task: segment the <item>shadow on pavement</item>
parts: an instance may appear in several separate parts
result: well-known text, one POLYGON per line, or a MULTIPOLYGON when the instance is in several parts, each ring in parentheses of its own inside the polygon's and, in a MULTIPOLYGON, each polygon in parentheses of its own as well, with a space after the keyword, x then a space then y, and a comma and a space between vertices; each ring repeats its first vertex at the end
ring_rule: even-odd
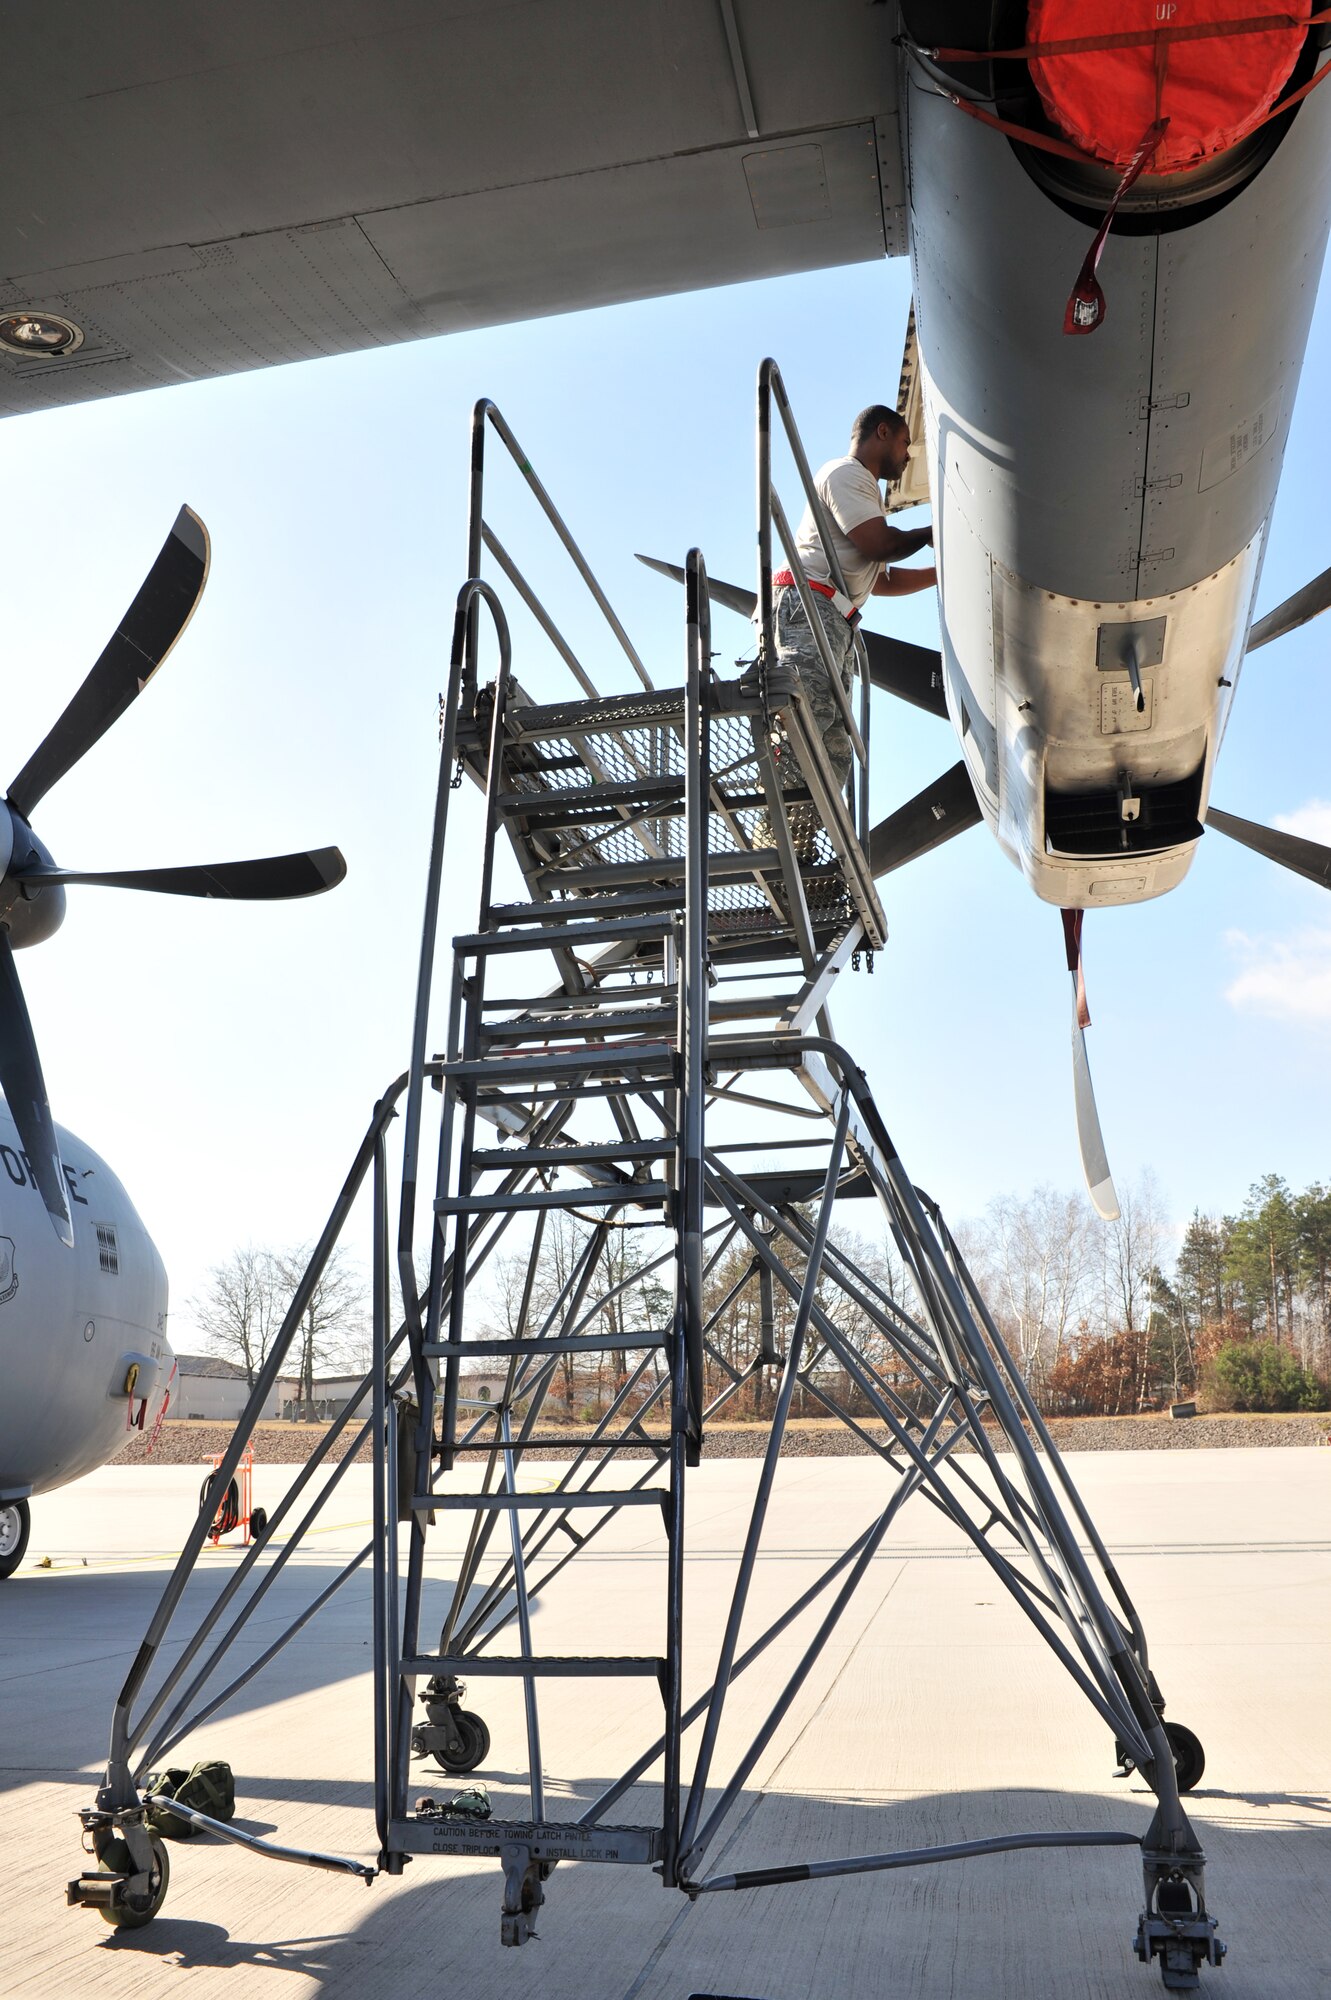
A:
MULTIPOLYGON (((146 1931, 106 1936, 97 1949, 175 1967, 249 1968, 302 1974, 329 2000, 465 1989, 472 2000, 503 1994, 527 2000, 681 2000, 696 1992, 751 1996, 753 2000, 833 2000, 857 1992, 904 2000, 1029 2000, 1030 1994, 1105 2000, 1159 1991, 1158 1973, 1139 1966, 1130 1947, 1142 1894, 1137 1853, 1118 1848, 1027 1853, 688 1899, 667 1891, 648 1869, 563 1865, 551 1878, 536 1940, 519 1951, 500 1948, 500 1864, 414 1863, 400 1882, 378 1881, 370 1893, 327 1877, 347 1929, 329 1928, 325 1899, 308 1934, 255 1939, 165 1911, 146 1931)), ((1143 1798, 1009 1789, 840 1802, 778 1792, 744 1794, 710 1861, 710 1872, 927 1845, 1017 1829, 1145 1829, 1150 1814, 1143 1798)), ((1231 1952, 1217 2000, 1312 2000, 1330 1953, 1327 1904, 1312 1888, 1331 1861, 1331 1828, 1293 1821, 1256 1828, 1206 1822, 1201 1804, 1196 1821, 1208 1854, 1208 1891, 1231 1952), (1293 1907, 1279 1892, 1294 1879, 1309 1890, 1293 1907)), ((658 1800, 647 1793, 615 1817, 648 1823, 658 1800)), ((1289 1795, 1288 1804, 1325 1810, 1326 1799, 1289 1795)))
MULTIPOLYGON (((38 1778, 87 1784, 87 1767, 105 1757, 114 1702, 134 1659, 165 1581, 165 1573, 78 1571, 66 1574, 21 1573, 4 1584, 4 1648, 0 1663, 0 1709, 8 1719, 0 1754, 0 1791, 38 1778)), ((371 1591, 368 1567, 354 1574, 311 1622, 218 1713, 222 1719, 290 1697, 306 1696, 370 1672, 371 1591)), ((243 1672, 336 1577, 344 1562, 303 1559, 285 1567, 191 1708, 191 1712, 243 1672)), ((227 1582, 229 1572, 210 1568, 192 1577, 165 1642, 148 1690, 155 1689, 227 1582)), ((432 1578, 425 1589, 425 1630, 442 1616, 448 1585, 432 1578)), ((262 1563, 221 1619, 218 1630, 226 1630, 255 1577, 263 1577, 262 1563)))

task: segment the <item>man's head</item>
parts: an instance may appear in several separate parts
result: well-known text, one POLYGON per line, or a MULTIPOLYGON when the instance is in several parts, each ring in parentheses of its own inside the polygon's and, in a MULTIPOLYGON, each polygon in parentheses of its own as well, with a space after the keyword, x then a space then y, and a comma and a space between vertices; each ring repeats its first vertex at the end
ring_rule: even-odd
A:
POLYGON ((851 438, 851 454, 869 469, 877 479, 895 482, 901 478, 909 458, 911 445, 909 428, 904 418, 893 408, 879 403, 867 407, 854 419, 851 438))

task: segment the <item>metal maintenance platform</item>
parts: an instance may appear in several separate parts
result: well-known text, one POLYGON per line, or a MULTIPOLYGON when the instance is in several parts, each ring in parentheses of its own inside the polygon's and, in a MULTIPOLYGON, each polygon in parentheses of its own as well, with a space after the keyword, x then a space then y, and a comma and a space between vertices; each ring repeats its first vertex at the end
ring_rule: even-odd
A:
MULTIPOLYGON (((643 1868, 689 1899, 1025 1849, 1131 1845, 1145 1867, 1136 1949, 1178 1991, 1223 1953, 1204 1899, 1202 1853, 1179 1796, 1200 1769, 1196 1739, 1166 1723, 1139 1616, 940 1214, 905 1171, 863 1071, 833 1032, 832 992, 844 969, 887 937, 868 857, 868 665, 859 642, 859 719, 834 672, 855 761, 843 794, 798 681, 778 660, 773 631, 772 531, 775 524, 816 634, 821 631, 771 477, 771 412, 779 413, 811 505, 813 484, 774 363, 759 375, 758 641, 755 662, 731 680, 714 672, 705 563, 688 555, 683 683, 656 688, 509 428, 489 403, 474 416, 470 570, 457 602, 410 1063, 376 1110, 212 1491, 224 1492, 317 1281, 367 1180, 372 1185, 375 1342, 368 1421, 347 1409, 220 1594, 173 1654, 162 1651, 213 1512, 207 1499, 115 1708, 107 1780, 83 1822, 97 1862, 68 1892, 118 1924, 147 1923, 166 1896, 165 1852, 140 1797, 141 1776, 257 1673, 365 1561, 374 1575, 374 1791, 380 1872, 433 1856, 492 1856, 501 1863, 503 1942, 529 1938, 556 1869, 573 1861, 643 1868), (1049 1647, 1158 1801, 1143 1829, 1008 1831, 909 1851, 809 1856, 735 1873, 708 1865, 752 1772, 805 1689, 816 1690, 841 1618, 912 1497, 950 1524, 1049 1647), (775 1615, 747 1616, 785 1432, 797 1398, 857 1430, 879 1459, 880 1508, 775 1615), (602 697, 484 516, 488 432, 505 443, 583 576, 639 684, 632 694, 602 697), (705 1651, 689 1636, 688 1495, 710 1420, 766 1388, 767 1437, 723 1629, 705 1651), (339 1436, 352 1426, 375 1445, 371 1540, 277 1640, 219 1689, 226 1656, 341 1477, 311 1485, 339 1436), (657 1715, 628 1766, 574 1816, 554 1811, 541 1735, 541 1687, 567 1680, 647 1684, 657 1715), (532 1619, 610 1523, 630 1512, 662 1546, 664 1588, 651 1652, 623 1648, 610 1587, 583 1651, 541 1653, 532 1619), (490 1745, 481 1690, 498 1676, 524 1692, 527 1812, 496 1818, 484 1793, 420 1797, 419 1764, 483 1776, 490 1745), (439 939, 452 797, 468 778, 484 792, 484 833, 475 926, 439 939), (579 700, 535 701, 516 672, 503 600, 480 572, 486 549, 581 688, 579 700), (880 1217, 906 1277, 900 1289, 863 1264, 833 1225, 849 1197, 880 1217), (467 1527, 437 1631, 425 1618, 431 1532, 467 1527), (575 1448, 558 1426, 594 1363, 607 1390, 575 1448), (432 1003, 440 961, 449 967, 443 1048, 432 1048, 432 1003), (498 646, 498 674, 483 684, 477 664, 486 620, 498 646), (523 1481, 532 1453, 564 1449, 538 1487, 523 1481), (505 851, 526 891, 517 901, 497 886, 505 851), (501 1380, 486 1399, 467 1389, 479 1362, 501 1380), (390 1173, 387 1135, 401 1109, 401 1167, 390 1173), (746 1675, 742 1729, 730 1697, 746 1675)), ((284 1847, 193 1812, 179 1815, 261 1852, 370 1877, 364 1862, 284 1847)))

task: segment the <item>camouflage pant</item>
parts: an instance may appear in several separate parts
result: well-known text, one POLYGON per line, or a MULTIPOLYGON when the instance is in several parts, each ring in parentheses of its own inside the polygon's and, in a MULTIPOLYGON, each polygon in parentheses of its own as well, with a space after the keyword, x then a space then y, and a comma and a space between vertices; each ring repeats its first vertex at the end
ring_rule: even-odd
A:
MULTIPOLYGON (((790 585, 781 590, 777 603, 778 658, 784 667, 797 669, 804 700, 839 788, 844 791, 851 768, 852 746, 821 655, 796 588, 790 585)), ((814 592, 813 599, 844 687, 848 693, 853 684, 854 627, 831 602, 814 592)), ((792 832, 803 859, 812 859, 813 839, 821 822, 815 809, 795 809, 790 814, 792 832)), ((781 775, 783 791, 801 787, 804 778, 788 763, 781 775)))

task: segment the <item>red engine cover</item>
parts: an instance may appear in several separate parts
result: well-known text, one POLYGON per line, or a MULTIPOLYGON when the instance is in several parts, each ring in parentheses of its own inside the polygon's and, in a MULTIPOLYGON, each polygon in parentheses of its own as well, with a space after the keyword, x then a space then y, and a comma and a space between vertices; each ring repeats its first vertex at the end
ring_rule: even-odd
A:
POLYGON ((1168 130, 1147 171, 1154 174, 1183 171, 1233 146, 1255 128, 1288 81, 1304 41, 1313 0, 1032 0, 1028 14, 1028 44, 1048 44, 1078 38, 1247 21, 1278 14, 1303 24, 1183 40, 1154 39, 1150 44, 1031 58, 1030 69, 1050 119, 1083 151, 1110 165, 1126 169, 1154 120, 1168 117, 1168 130))

